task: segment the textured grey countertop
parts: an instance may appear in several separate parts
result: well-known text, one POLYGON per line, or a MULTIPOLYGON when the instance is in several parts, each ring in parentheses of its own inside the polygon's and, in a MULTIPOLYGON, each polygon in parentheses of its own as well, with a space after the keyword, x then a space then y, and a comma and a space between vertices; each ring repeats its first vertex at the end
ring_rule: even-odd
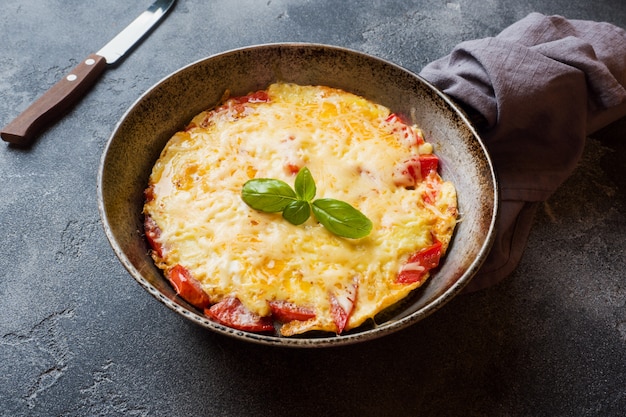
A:
MULTIPOLYGON (((27 149, 0 144, 0 416, 263 416, 626 416, 626 120, 619 121, 589 138, 582 163, 575 173, 539 211, 525 254, 516 272, 499 285, 477 293, 459 296, 429 318, 401 332, 365 344, 314 350, 269 348, 224 338, 192 324, 162 305, 134 282, 116 258, 101 228, 96 199, 96 174, 102 150, 121 114, 149 87, 178 68, 209 55, 237 47, 277 41, 307 41, 343 46, 377 55, 416 72, 463 40, 491 36, 532 11, 581 19, 604 20, 626 28, 626 3, 613 0, 488 0, 299 1, 295 0, 179 0, 172 13, 122 64, 107 71, 92 91, 70 112, 27 149)), ((0 21, 0 125, 4 125, 81 60, 99 48, 151 3, 147 1, 67 1, 3 0, 0 21)))

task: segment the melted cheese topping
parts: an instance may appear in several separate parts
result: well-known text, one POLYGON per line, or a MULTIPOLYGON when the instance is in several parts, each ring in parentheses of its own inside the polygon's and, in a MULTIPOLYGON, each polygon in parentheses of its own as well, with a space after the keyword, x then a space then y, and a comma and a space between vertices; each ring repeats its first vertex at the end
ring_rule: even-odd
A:
POLYGON ((357 327, 382 310, 404 298, 424 281, 407 284, 395 282, 398 274, 411 255, 438 240, 447 248, 456 222, 456 194, 452 184, 442 181, 436 173, 408 188, 397 179, 398 165, 416 155, 432 153, 432 145, 424 142, 418 129, 403 124, 386 108, 344 91, 329 88, 277 83, 267 89, 268 101, 232 101, 196 116, 185 131, 178 132, 171 138, 154 167, 149 183, 151 197, 143 210, 160 228, 159 244, 163 247, 162 255, 152 252, 157 264, 166 271, 180 263, 199 281, 213 303, 234 296, 250 311, 264 317, 270 314, 269 301, 285 301, 316 311, 313 319, 285 323, 280 330, 284 336, 312 330, 337 331, 331 310, 333 298, 351 312, 345 330, 357 327), (302 225, 294 226, 283 219, 280 213, 262 213, 247 206, 240 197, 243 184, 251 178, 276 178, 292 185, 298 169, 307 166, 317 185, 317 198, 335 198, 349 203, 365 214, 375 225, 366 238, 348 239, 331 234, 312 217, 302 225))

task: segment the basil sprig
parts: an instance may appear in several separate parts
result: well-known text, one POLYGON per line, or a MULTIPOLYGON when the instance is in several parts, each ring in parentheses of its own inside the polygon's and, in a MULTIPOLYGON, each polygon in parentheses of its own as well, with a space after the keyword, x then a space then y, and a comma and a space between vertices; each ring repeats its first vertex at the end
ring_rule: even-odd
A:
POLYGON ((285 181, 268 178, 253 179, 246 182, 242 189, 242 199, 247 205, 256 210, 272 213, 281 212, 284 219, 295 225, 299 225, 305 222, 313 212, 314 216, 323 226, 336 235, 347 238, 361 238, 366 236, 371 232, 372 223, 363 213, 344 201, 329 198, 315 199, 316 191, 316 185, 309 169, 305 167, 300 170, 296 176, 293 190, 285 181))

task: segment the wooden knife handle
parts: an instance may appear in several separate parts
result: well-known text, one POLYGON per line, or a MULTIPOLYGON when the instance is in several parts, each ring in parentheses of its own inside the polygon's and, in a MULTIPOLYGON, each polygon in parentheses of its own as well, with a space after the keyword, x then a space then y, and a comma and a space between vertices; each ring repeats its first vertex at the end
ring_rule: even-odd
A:
POLYGON ((105 69, 106 61, 104 57, 95 54, 91 54, 74 68, 69 74, 59 81, 0 131, 1 138, 8 142, 21 145, 27 145, 47 126, 60 118, 67 109, 74 104, 89 90, 105 69))

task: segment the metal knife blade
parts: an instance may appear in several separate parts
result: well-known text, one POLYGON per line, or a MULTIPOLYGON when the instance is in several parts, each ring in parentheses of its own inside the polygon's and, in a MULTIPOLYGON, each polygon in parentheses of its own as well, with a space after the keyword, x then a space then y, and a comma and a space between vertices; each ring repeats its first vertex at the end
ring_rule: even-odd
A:
POLYGON ((78 101, 93 85, 107 66, 114 64, 137 44, 169 11, 176 0, 156 0, 152 5, 96 53, 91 54, 70 71, 67 75, 55 84, 0 131, 0 135, 4 141, 20 145, 28 145, 47 126, 60 118, 67 109, 78 101))

